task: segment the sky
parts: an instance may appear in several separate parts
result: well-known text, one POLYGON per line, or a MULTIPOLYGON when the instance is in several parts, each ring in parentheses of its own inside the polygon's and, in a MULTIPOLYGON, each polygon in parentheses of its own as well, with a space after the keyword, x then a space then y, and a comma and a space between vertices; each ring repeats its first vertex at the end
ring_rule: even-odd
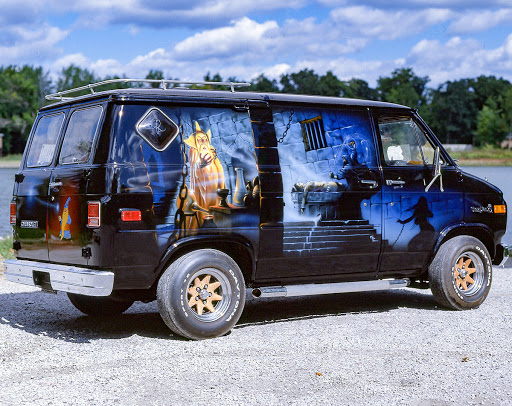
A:
POLYGON ((341 80, 364 79, 373 87, 379 77, 388 76, 397 68, 411 67, 417 75, 430 77, 429 86, 435 87, 447 81, 484 75, 495 75, 512 81, 512 0, 214 0, 0 0, 0 66, 17 65, 41 66, 53 76, 71 64, 92 70, 97 76, 124 75, 130 78, 144 78, 150 69, 163 71, 165 77, 186 80, 202 80, 205 73, 219 73, 224 78, 235 77, 239 80, 252 80, 261 74, 277 80, 283 74, 295 72, 307 68, 321 74, 331 71, 341 80))

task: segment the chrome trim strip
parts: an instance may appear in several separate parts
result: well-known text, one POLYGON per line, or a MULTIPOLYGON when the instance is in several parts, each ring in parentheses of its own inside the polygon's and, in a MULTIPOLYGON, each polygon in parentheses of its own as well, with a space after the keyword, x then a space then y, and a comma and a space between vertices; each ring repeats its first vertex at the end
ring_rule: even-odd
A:
POLYGON ((8 281, 33 286, 37 286, 34 281, 34 271, 39 272, 48 273, 50 277, 50 282, 53 290, 92 296, 108 296, 112 293, 114 280, 114 273, 109 271, 96 270, 84 268, 25 260, 4 260, 4 275, 8 281))
POLYGON ((312 284, 279 286, 263 287, 257 288, 252 291, 253 296, 257 298, 264 297, 291 297, 313 295, 356 292, 385 290, 394 289, 407 287, 410 282, 408 278, 393 280, 377 280, 367 281, 349 282, 318 284, 312 284))

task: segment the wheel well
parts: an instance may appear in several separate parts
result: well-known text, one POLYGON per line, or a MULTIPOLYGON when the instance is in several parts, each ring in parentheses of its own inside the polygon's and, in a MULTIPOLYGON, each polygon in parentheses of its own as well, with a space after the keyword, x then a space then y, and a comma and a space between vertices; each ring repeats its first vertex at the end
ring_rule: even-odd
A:
POLYGON ((166 262, 162 268, 159 275, 154 284, 156 286, 160 277, 168 266, 178 258, 192 251, 210 248, 223 252, 230 256, 238 265, 244 277, 246 285, 251 283, 253 267, 253 260, 249 248, 237 243, 231 243, 210 241, 206 242, 203 241, 199 242, 187 244, 177 249, 166 262))
POLYGON ((428 262, 424 270, 424 273, 428 272, 428 268, 434 257, 441 245, 445 243, 449 240, 457 236, 465 235, 474 237, 481 241, 487 249, 492 260, 495 256, 495 246, 494 241, 492 237, 488 232, 483 229, 475 227, 469 227, 467 228, 457 228, 451 231, 440 241, 439 241, 428 262))

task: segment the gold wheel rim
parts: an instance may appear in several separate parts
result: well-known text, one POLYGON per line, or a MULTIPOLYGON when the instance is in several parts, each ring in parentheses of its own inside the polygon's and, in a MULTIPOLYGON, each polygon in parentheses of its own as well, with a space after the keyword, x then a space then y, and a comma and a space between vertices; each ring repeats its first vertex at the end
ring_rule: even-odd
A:
POLYGON ((472 288, 475 284, 475 280, 473 279, 473 275, 477 270, 475 265, 472 259, 465 255, 460 257, 455 266, 454 272, 454 276, 456 287, 464 291, 467 291, 472 288))
POLYGON ((217 277, 209 273, 204 273, 193 278, 187 290, 188 305, 195 316, 205 321, 212 321, 222 316, 222 311, 219 311, 219 308, 224 309, 223 300, 225 303, 221 280, 220 282, 217 277))
POLYGON ((220 301, 222 301, 222 295, 215 291, 222 285, 218 281, 210 283, 212 276, 208 274, 201 279, 197 276, 194 280, 194 285, 188 289, 189 299, 189 306, 196 311, 198 315, 202 315, 205 309, 211 313, 215 313, 215 304, 220 301))

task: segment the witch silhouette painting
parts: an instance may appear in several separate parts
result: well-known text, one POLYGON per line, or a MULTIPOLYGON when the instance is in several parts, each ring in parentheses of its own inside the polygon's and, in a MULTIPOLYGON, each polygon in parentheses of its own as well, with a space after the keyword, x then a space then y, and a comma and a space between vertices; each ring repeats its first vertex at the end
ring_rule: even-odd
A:
POLYGON ((420 230, 410 241, 408 245, 408 251, 420 251, 429 250, 431 247, 431 243, 435 233, 434 227, 430 224, 428 219, 433 217, 433 214, 429 208, 427 200, 424 196, 421 196, 416 204, 405 210, 405 212, 413 211, 412 212, 411 216, 404 220, 397 219, 397 222, 404 225, 414 220, 414 224, 419 226, 420 230))

